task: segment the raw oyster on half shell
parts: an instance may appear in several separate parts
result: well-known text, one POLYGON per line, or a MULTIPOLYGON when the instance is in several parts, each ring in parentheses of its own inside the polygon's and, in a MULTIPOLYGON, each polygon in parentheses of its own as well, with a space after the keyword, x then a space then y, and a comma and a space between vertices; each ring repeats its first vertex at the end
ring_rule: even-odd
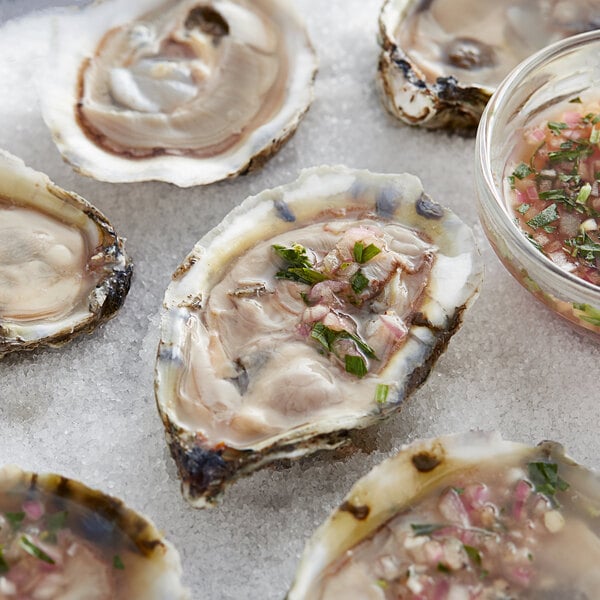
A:
POLYGON ((167 181, 183 187, 210 183, 257 168, 291 136, 312 101, 312 86, 316 71, 316 56, 303 24, 289 2, 279 0, 107 0, 56 19, 48 78, 42 90, 43 116, 63 156, 77 171, 103 181, 126 182, 152 180, 167 181))
POLYGON ((523 600, 562 599, 592 600, 597 597, 600 584, 600 529, 597 521, 600 508, 600 477, 569 460, 560 444, 546 441, 535 447, 503 440, 498 434, 473 432, 415 442, 378 466, 355 484, 344 500, 307 543, 288 600, 336 600, 340 598, 368 598, 374 600, 394 600, 398 598, 488 600, 518 598, 523 600))
POLYGON ((185 497, 198 508, 215 502, 227 484, 281 458, 298 458, 320 449, 335 448, 348 441, 348 431, 369 426, 396 411, 408 395, 422 383, 462 320, 463 312, 477 294, 483 268, 470 229, 452 213, 426 196, 419 180, 411 175, 380 175, 336 166, 304 170, 297 182, 250 197, 200 240, 176 272, 165 296, 156 371, 156 397, 171 452, 177 464, 185 497))
POLYGON ((383 102, 390 113, 408 124, 433 129, 443 128, 467 132, 476 128, 486 103, 504 77, 525 58, 554 41, 585 31, 600 28, 600 6, 596 0, 386 0, 380 15, 380 43, 382 51, 380 56, 378 82, 383 102))
POLYGON ((89 332, 113 316, 123 303, 128 292, 132 273, 132 265, 124 250, 123 243, 105 217, 96 209, 78 195, 60 188, 45 175, 29 168, 18 158, 0 150, 0 357, 12 351, 29 350, 41 345, 60 346, 81 332, 89 332))
POLYGON ((189 592, 182 586, 180 558, 176 550, 159 532, 153 523, 124 505, 120 500, 91 489, 80 483, 55 474, 39 474, 26 472, 14 466, 0 467, 0 598, 67 600, 189 600, 189 592))

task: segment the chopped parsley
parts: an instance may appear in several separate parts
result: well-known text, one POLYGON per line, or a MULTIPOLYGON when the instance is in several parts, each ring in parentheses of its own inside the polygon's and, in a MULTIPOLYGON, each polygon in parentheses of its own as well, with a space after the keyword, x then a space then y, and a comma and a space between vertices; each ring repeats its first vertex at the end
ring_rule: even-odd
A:
POLYGON ((356 242, 354 246, 353 252, 354 256, 356 262, 363 264, 369 261, 381 252, 381 249, 373 244, 369 244, 366 248, 362 242, 356 242))
POLYGON ((527 221, 527 225, 528 225, 534 229, 542 228, 559 219, 559 216, 556 209, 556 204, 551 204, 531 219, 527 221))
POLYGON ((25 536, 20 536, 19 543, 22 548, 28 553, 38 559, 49 564, 55 564, 55 561, 46 553, 40 548, 32 542, 25 536))
POLYGON ((517 166, 513 173, 513 176, 521 180, 533 173, 534 171, 530 166, 524 163, 522 163, 517 166))
POLYGON ((0 547, 0 575, 7 573, 9 570, 9 566, 4 557, 3 552, 3 548, 1 544, 0 547))
POLYGON ((528 464, 528 472, 530 481, 534 484, 535 491, 544 495, 552 500, 558 491, 564 491, 569 488, 569 484, 558 475, 558 464, 549 462, 532 462, 528 464))
POLYGON ((474 564, 481 567, 482 560, 480 551, 476 548, 467 544, 463 544, 463 547, 468 556, 474 564))
POLYGON ((7 521, 8 521, 13 531, 15 531, 19 529, 22 523, 25 518, 25 512, 8 512, 4 514, 7 521))
POLYGON ((114 555, 113 560, 113 567, 116 569, 120 570, 124 570, 125 566, 120 556, 118 555, 114 555))
POLYGON ((359 294, 363 291, 368 287, 369 281, 363 274, 360 268, 352 277, 350 280, 351 286, 355 293, 359 294))
POLYGON ((364 377, 368 372, 365 361, 361 356, 345 355, 345 368, 348 373, 355 375, 359 378, 364 377))
POLYGON ((299 244, 295 244, 289 248, 274 244, 272 247, 276 254, 287 263, 286 268, 277 272, 275 276, 279 279, 286 279, 311 285, 324 281, 328 279, 324 274, 314 269, 310 261, 305 248, 299 244))
POLYGON ((389 386, 385 384, 379 384, 376 386, 375 399, 378 404, 383 404, 386 402, 389 392, 389 386))

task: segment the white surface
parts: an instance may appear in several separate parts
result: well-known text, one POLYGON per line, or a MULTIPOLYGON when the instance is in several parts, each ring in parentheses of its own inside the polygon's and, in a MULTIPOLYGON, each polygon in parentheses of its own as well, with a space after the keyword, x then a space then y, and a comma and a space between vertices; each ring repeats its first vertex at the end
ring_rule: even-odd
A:
MULTIPOLYGON (((549 438, 562 441, 576 459, 598 469, 600 463, 598 364, 600 345, 574 331, 540 305, 508 275, 492 253, 476 220, 473 175, 474 141, 410 129, 398 124, 383 111, 373 86, 378 52, 375 37, 379 0, 295 0, 306 20, 321 61, 314 104, 295 136, 259 173, 208 187, 181 190, 166 184, 104 185, 77 175, 61 160, 40 117, 35 96, 35 53, 43 52, 45 36, 24 23, 10 23, 0 31, 0 146, 22 157, 30 166, 44 171, 62 187, 77 191, 103 211, 126 240, 136 268, 129 298, 116 318, 96 332, 60 349, 9 356, 0 362, 0 450, 3 462, 13 462, 31 470, 60 472, 123 498, 131 506, 149 515, 181 551, 185 575, 196 599, 283 599, 306 539, 349 489, 354 481, 408 439, 474 428, 498 428, 506 438, 530 443, 549 438), (380 427, 356 437, 364 450, 345 454, 321 454, 284 469, 263 471, 233 486, 218 509, 195 512, 182 501, 174 466, 168 454, 153 397, 153 365, 158 336, 158 311, 171 274, 199 238, 247 195, 293 180, 301 168, 324 163, 340 163, 381 172, 411 172, 421 177, 428 192, 474 226, 486 260, 486 279, 480 298, 427 382, 398 415, 380 427)), ((16 0, 0 0, 0 21, 15 13, 16 0)), ((20 13, 27 2, 18 0, 20 13)))

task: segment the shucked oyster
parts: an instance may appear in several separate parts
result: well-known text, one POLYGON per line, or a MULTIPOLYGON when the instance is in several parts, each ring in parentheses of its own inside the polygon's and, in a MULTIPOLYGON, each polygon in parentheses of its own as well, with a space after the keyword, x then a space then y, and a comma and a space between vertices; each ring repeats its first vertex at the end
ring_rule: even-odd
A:
POLYGON ((92 600, 187 600, 190 596, 181 583, 181 567, 178 553, 162 536, 151 522, 128 508, 119 500, 58 475, 27 473, 14 466, 0 468, 0 599, 92 600))
POLYGON ((258 167, 290 137, 312 100, 312 84, 316 70, 316 56, 299 17, 287 1, 274 0, 105 0, 74 14, 62 15, 56 20, 50 74, 42 95, 44 117, 64 158, 82 173, 104 181, 162 180, 184 186, 210 183, 258 167))
POLYGON ((525 58, 552 42, 574 34, 600 27, 600 6, 596 0, 386 0, 380 16, 380 43, 382 47, 379 64, 379 84, 385 106, 394 115, 406 123, 433 129, 441 128, 468 130, 476 127, 488 99, 505 76, 525 58))
POLYGON ((403 449, 399 454, 379 465, 357 482, 338 509, 322 525, 307 544, 288 600, 335 600, 339 598, 398 599, 452 599, 591 600, 597 598, 600 587, 600 533, 597 516, 600 510, 600 477, 572 462, 557 443, 544 442, 536 448, 502 440, 497 434, 471 433, 417 442, 403 449))
POLYGON ((404 399, 426 379, 429 370, 461 323, 462 313, 475 296, 481 279, 481 263, 471 232, 457 217, 424 194, 420 181, 412 175, 379 175, 339 167, 304 170, 298 181, 247 199, 199 242, 176 273, 166 293, 161 338, 156 367, 156 396, 172 454, 178 466, 186 498, 197 507, 213 502, 228 483, 280 458, 295 458, 323 448, 335 448, 348 440, 348 430, 367 427, 397 410, 404 399))
POLYGON ((63 190, 49 180, 47 176, 26 167, 21 160, 0 150, 0 357, 11 351, 34 348, 40 345, 61 345, 81 332, 88 332, 113 316, 123 303, 129 289, 132 272, 131 262, 125 254, 122 241, 102 214, 76 194, 63 190))

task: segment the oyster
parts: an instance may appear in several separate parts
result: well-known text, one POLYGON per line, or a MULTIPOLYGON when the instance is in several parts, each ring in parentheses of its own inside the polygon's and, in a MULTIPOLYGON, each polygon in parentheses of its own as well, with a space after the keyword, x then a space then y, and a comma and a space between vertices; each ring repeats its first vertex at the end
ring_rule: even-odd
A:
POLYGON ((390 113, 408 124, 434 129, 443 128, 468 132, 477 126, 486 103, 504 77, 525 58, 552 42, 577 33, 600 27, 600 7, 595 0, 386 0, 380 15, 380 43, 382 50, 380 57, 378 83, 384 104, 390 113))
POLYGON ((181 583, 181 567, 178 553, 149 520, 130 509, 117 499, 55 474, 37 474, 23 471, 15 466, 0 467, 0 597, 73 600, 186 600, 190 596, 181 583))
POLYGON ((79 333, 88 332, 113 316, 123 303, 129 289, 132 272, 131 262, 125 253, 122 241, 102 214, 80 197, 57 186, 45 175, 26 167, 21 160, 0 150, 0 357, 11 351, 32 349, 40 345, 61 345, 79 333))
POLYGON ((536 448, 503 440, 498 434, 474 432, 415 442, 359 480, 342 503, 308 541, 287 600, 326 600, 349 597, 379 599, 396 598, 484 598, 492 600, 505 598, 540 599, 558 598, 585 599, 597 598, 600 581, 600 543, 597 516, 600 505, 600 478, 567 458, 560 444, 545 441, 536 448))
POLYGON ((316 56, 301 20, 289 3, 282 0, 143 0, 135 2, 107 0, 57 19, 49 77, 42 94, 42 107, 45 120, 63 157, 80 172, 100 180, 126 182, 153 180, 167 181, 183 187, 209 183, 242 173, 258 167, 292 135, 312 100, 312 85, 316 70, 316 56))
POLYGON ((424 381, 433 364, 461 323, 463 311, 477 294, 482 267, 471 232, 455 215, 426 196, 418 179, 411 175, 380 175, 338 167, 321 167, 303 171, 297 182, 250 197, 200 240, 174 275, 165 297, 156 370, 156 397, 171 452, 177 464, 185 497, 196 507, 213 503, 230 482, 279 459, 296 457, 348 442, 348 430, 370 426, 398 409, 405 398, 424 381))

